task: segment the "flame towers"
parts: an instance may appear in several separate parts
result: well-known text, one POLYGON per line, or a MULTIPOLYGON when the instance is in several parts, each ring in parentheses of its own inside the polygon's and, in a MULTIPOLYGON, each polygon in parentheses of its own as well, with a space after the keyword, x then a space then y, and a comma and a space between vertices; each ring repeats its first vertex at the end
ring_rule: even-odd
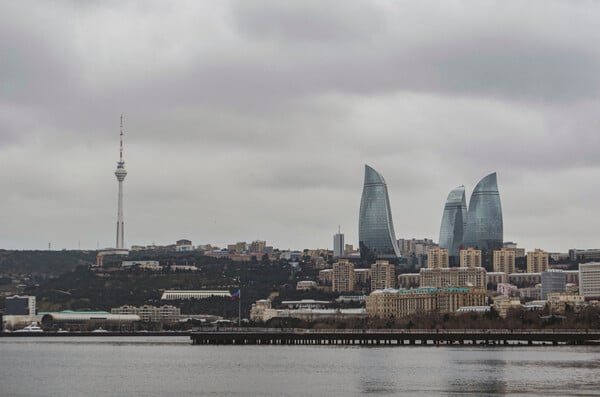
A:
POLYGON ((439 238, 439 246, 448 249, 449 255, 455 257, 459 255, 459 251, 463 242, 463 236, 467 219, 467 209, 464 186, 459 186, 451 191, 448 196, 445 204, 442 219, 439 238))
POLYGON ((494 172, 483 178, 476 186, 470 198, 467 216, 467 222, 464 237, 464 247, 474 247, 486 251, 490 251, 501 248, 503 244, 503 222, 502 211, 496 173, 494 172))
POLYGON ((493 251, 503 247, 503 218, 496 173, 492 173, 481 179, 474 189, 469 202, 468 211, 466 204, 464 186, 457 187, 450 192, 447 198, 441 222, 439 242, 440 247, 448 249, 450 257, 456 259, 461 249, 472 247, 483 251, 482 260, 484 265, 489 268, 493 251))
POLYGON ((366 164, 363 190, 361 200, 359 218, 359 242, 361 258, 371 260, 379 258, 396 258, 400 256, 396 241, 392 218, 387 186, 383 176, 366 164))
POLYGON ((124 231, 123 208, 123 182, 127 174, 125 167, 125 163, 123 159, 123 117, 121 114, 120 133, 120 157, 115 171, 115 175, 118 181, 118 203, 117 222, 116 245, 116 249, 124 249, 124 231))

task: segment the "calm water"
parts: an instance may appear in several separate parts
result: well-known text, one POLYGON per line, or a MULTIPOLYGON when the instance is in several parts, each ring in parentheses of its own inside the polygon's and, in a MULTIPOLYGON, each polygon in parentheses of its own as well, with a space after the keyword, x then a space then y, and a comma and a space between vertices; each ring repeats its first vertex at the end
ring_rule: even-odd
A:
POLYGON ((90 337, 74 338, 0 338, 0 396, 7 396, 238 396, 354 396, 363 394, 421 396, 437 395, 450 396, 474 395, 593 396, 600 395, 600 347, 423 347, 413 346, 380 348, 288 346, 192 346, 187 337, 90 337))

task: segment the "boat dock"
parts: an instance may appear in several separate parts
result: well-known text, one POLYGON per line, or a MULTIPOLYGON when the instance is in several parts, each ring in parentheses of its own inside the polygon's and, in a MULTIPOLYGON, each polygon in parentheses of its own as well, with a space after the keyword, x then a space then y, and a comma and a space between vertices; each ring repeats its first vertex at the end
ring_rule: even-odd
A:
POLYGON ((376 329, 356 330, 281 329, 241 329, 205 330, 191 332, 190 337, 194 345, 348 345, 371 346, 434 345, 519 345, 548 344, 552 345, 565 344, 575 345, 600 343, 600 330, 594 329, 571 330, 563 329, 546 330, 516 329, 453 329, 426 330, 422 329, 400 329, 380 330, 376 329))

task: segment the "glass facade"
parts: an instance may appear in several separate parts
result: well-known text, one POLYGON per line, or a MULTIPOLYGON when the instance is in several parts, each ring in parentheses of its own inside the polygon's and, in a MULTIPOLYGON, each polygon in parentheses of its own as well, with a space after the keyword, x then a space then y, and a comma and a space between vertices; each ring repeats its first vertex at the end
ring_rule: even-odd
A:
POLYGON ((463 247, 472 247, 487 251, 499 249, 503 246, 503 224, 502 211, 500 197, 497 185, 497 178, 496 173, 492 173, 483 178, 476 186, 471 196, 468 209, 466 226, 463 247))
POLYGON ((359 241, 361 258, 371 260, 381 258, 396 258, 400 256, 396 241, 387 187, 384 178, 377 171, 365 164, 365 173, 364 184, 360 207, 359 220, 359 241))
POLYGON ((445 204, 441 224, 439 238, 439 247, 448 249, 449 255, 457 257, 463 242, 463 233, 466 226, 467 210, 464 186, 459 186, 451 191, 448 196, 445 204))

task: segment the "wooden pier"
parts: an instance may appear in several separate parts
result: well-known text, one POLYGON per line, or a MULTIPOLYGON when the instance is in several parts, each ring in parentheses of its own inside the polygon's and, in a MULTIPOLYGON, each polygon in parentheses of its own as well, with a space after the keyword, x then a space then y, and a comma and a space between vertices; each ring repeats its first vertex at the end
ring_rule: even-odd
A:
POLYGON ((548 344, 552 345, 565 344, 575 345, 600 343, 600 330, 594 329, 569 330, 561 329, 552 330, 492 329, 429 330, 399 329, 379 330, 375 329, 361 330, 324 330, 302 329, 241 329, 204 330, 191 332, 190 337, 194 345, 347 345, 370 346, 434 345, 521 345, 548 344))

